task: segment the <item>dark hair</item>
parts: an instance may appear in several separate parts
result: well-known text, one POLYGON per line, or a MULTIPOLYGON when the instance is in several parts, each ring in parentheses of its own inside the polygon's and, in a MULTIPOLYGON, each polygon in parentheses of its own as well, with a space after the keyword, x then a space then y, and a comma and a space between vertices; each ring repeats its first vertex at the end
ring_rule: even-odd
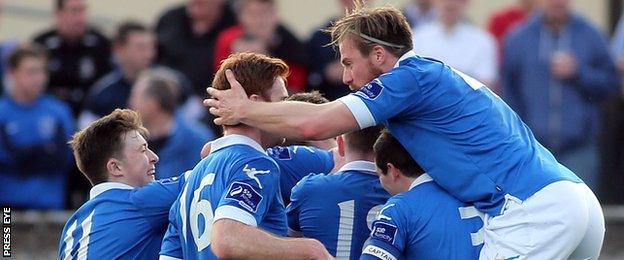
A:
POLYGON ((236 12, 234 13, 240 14, 241 10, 243 6, 252 2, 268 3, 269 4, 274 5, 276 1, 272 0, 234 0, 232 4, 232 9, 236 12))
POLYGON ((29 58, 35 58, 45 60, 47 59, 47 53, 45 49, 39 45, 32 43, 24 44, 19 46, 9 54, 8 59, 8 63, 9 69, 14 69, 18 68, 20 64, 24 59, 29 58))
POLYGON ((424 171, 421 167, 412 157, 398 140, 388 131, 384 130, 374 144, 375 162, 377 166, 381 170, 383 175, 387 174, 387 163, 391 163, 402 172, 405 176, 412 177, 417 177, 424 173, 424 171))
POLYGON ((69 142, 73 150, 77 165, 79 169, 94 186, 108 180, 107 163, 109 159, 114 157, 119 158, 123 156, 122 151, 124 143, 123 136, 128 132, 136 130, 142 135, 147 137, 148 131, 143 127, 139 117, 135 111, 128 109, 116 109, 112 113, 97 120, 75 134, 69 142))
POLYGON ((117 26, 116 34, 114 39, 114 43, 122 45, 126 44, 130 35, 134 33, 142 33, 149 32, 149 31, 148 27, 141 23, 137 21, 125 21, 117 26))
POLYGON ((319 91, 315 90, 314 91, 308 92, 302 92, 293 94, 286 99, 288 101, 297 101, 310 103, 315 104, 322 104, 327 103, 330 101, 324 97, 323 96, 319 91))
POLYGON ((331 45, 337 45, 343 40, 348 38, 352 39, 360 52, 364 55, 368 55, 375 45, 381 46, 398 57, 399 57, 413 48, 411 28, 404 15, 397 9, 391 6, 377 7, 366 7, 362 0, 355 0, 355 8, 333 24, 330 28, 326 30, 331 36, 331 45))
POLYGON ((65 2, 66 4, 67 0, 56 0, 54 4, 55 11, 59 11, 63 9, 64 9, 65 5, 65 2))
POLYGON ((167 113, 174 114, 178 104, 178 98, 180 86, 177 84, 177 80, 171 76, 167 74, 160 73, 156 70, 149 70, 142 73, 136 82, 145 82, 146 85, 144 94, 150 98, 156 99, 161 109, 167 113))
POLYGON ((230 85, 225 74, 226 69, 231 69, 237 80, 243 87, 248 96, 255 94, 266 98, 266 93, 272 86, 277 76, 281 77, 285 80, 289 73, 289 67, 285 62, 277 58, 272 58, 263 54, 249 53, 236 53, 231 55, 221 62, 219 69, 216 73, 212 82, 212 87, 219 90, 230 89, 230 85))
POLYGON ((384 126, 379 125, 370 127, 357 131, 351 132, 344 134, 345 144, 350 149, 362 153, 373 153, 373 146, 380 133, 384 126))
POLYGON ((63 9, 64 5, 64 4, 66 0, 56 0, 55 3, 55 10, 58 11, 62 9, 63 9))

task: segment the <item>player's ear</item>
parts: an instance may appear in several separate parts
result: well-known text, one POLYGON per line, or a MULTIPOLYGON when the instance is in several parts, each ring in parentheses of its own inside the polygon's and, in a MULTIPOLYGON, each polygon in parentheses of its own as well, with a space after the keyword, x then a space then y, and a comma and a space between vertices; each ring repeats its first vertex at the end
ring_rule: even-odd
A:
POLYGON ((395 166, 391 163, 387 163, 388 172, 387 173, 392 180, 395 181, 400 177, 401 173, 401 171, 395 166))
POLYGON ((345 155, 345 143, 344 138, 341 134, 340 136, 338 136, 336 140, 338 148, 338 152, 341 157, 344 157, 345 155))
POLYGON ((114 177, 122 177, 123 175, 121 162, 118 160, 114 158, 110 158, 107 163, 106 166, 108 173, 109 173, 114 177))
POLYGON ((373 56, 373 60, 375 65, 380 65, 384 63, 386 53, 384 48, 379 45, 374 45, 373 48, 372 52, 371 52, 373 56))

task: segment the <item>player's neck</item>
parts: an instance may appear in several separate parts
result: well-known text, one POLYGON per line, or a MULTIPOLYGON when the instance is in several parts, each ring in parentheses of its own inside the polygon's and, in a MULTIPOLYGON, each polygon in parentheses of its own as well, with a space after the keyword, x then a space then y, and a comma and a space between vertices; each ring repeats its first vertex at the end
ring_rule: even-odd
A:
POLYGON ((117 177, 110 175, 109 176, 107 182, 111 182, 122 183, 136 188, 140 186, 138 186, 134 185, 123 176, 117 177))
POLYGON ((415 178, 403 176, 405 178, 403 183, 403 187, 404 191, 405 192, 410 190, 412 184, 413 184, 417 177, 415 178))
POLYGON ((345 163, 345 159, 342 155, 341 157, 339 150, 338 152, 338 147, 335 147, 331 149, 334 165, 334 166, 331 171, 332 172, 337 172, 345 163))
POLYGON ((240 124, 239 125, 233 126, 228 126, 224 127, 224 136, 232 135, 236 134, 237 135, 242 135, 247 137, 250 138, 255 141, 259 144, 262 145, 262 140, 261 133, 259 129, 250 127, 246 125, 240 124))
POLYGON ((366 153, 351 151, 347 150, 346 152, 345 150, 344 163, 348 163, 356 161, 374 161, 374 155, 370 153, 366 153))

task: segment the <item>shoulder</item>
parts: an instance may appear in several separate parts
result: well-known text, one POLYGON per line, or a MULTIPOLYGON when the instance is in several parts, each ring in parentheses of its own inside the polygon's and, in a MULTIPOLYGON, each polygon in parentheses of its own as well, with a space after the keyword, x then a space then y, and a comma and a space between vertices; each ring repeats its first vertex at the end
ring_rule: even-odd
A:
POLYGON ((42 105, 43 104, 46 108, 47 109, 51 109, 56 112, 59 113, 64 113, 62 114, 70 113, 70 109, 69 105, 57 98, 53 96, 48 94, 44 94, 41 98, 42 105))
POLYGON ((50 28, 36 35, 32 40, 40 44, 45 44, 45 41, 50 38, 58 35, 56 29, 52 28, 50 28))
POLYGON ((448 193, 444 190, 439 185, 432 181, 423 183, 402 194, 403 200, 409 202, 411 207, 418 208, 437 208, 451 205, 454 206, 463 204, 459 200, 448 193))
POLYGON ((573 26, 584 33, 603 36, 603 32, 599 29, 591 22, 583 16, 577 13, 573 13, 572 16, 572 22, 573 26))
POLYGON ((326 185, 333 182, 327 180, 333 175, 318 174, 312 173, 302 178, 293 188, 292 191, 292 197, 299 196, 308 196, 313 193, 318 192, 326 192, 326 185), (325 189, 319 188, 321 187, 325 187, 325 189))
POLYGON ((85 41, 94 45, 106 45, 110 44, 109 39, 98 29, 94 27, 90 27, 87 32, 85 36, 85 41), (92 41, 93 42, 88 42, 88 41, 92 41))
POLYGON ((289 40, 295 40, 299 41, 298 39, 293 33, 287 26, 283 24, 279 24, 277 28, 278 35, 283 36, 281 37, 289 38, 289 40))
POLYGON ((533 14, 527 16, 525 22, 521 23, 516 26, 514 30, 510 30, 508 34, 505 38, 505 42, 515 43, 518 44, 522 44, 521 42, 517 42, 518 40, 522 40, 528 36, 528 35, 535 34, 539 33, 539 29, 541 25, 541 19, 540 14, 533 14))
POLYGON ((176 123, 177 123, 181 133, 187 138, 195 143, 195 145, 203 146, 204 142, 208 141, 209 138, 214 136, 207 127, 197 122, 190 122, 186 120, 181 117, 176 117, 176 123))
POLYGON ((159 22, 169 22, 173 19, 180 19, 186 16, 186 9, 185 5, 180 5, 169 9, 165 11, 160 15, 159 22))
POLYGON ((103 94, 107 91, 110 91, 113 86, 114 86, 122 80, 122 75, 118 71, 114 70, 102 76, 99 80, 98 80, 94 83, 89 94, 89 95, 94 97, 103 94))
POLYGON ((254 151, 244 155, 240 163, 239 167, 243 168, 243 171, 250 170, 270 170, 272 174, 274 172, 279 175, 279 169, 278 165, 274 160, 263 153, 261 153, 252 148, 249 148, 254 151))
POLYGON ((271 147, 266 150, 268 156, 278 160, 288 160, 292 159, 292 152, 290 147, 284 146, 273 146, 275 147, 271 147))

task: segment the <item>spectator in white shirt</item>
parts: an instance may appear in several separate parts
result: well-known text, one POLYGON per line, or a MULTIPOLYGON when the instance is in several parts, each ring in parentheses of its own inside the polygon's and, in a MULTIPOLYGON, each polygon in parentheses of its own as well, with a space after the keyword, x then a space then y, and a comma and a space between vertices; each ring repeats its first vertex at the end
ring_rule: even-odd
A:
POLYGON ((434 0, 434 7, 439 15, 437 20, 428 24, 420 26, 415 29, 413 35, 414 49, 417 55, 434 58, 443 62, 458 70, 463 72, 475 78, 491 88, 494 88, 497 74, 497 49, 495 39, 486 31, 470 23, 464 19, 464 14, 469 0, 434 0))
POLYGON ((410 25, 413 29, 417 28, 422 25, 429 23, 435 20, 437 17, 435 9, 433 7, 433 0, 412 0, 407 3, 403 9, 403 12, 410 25))

